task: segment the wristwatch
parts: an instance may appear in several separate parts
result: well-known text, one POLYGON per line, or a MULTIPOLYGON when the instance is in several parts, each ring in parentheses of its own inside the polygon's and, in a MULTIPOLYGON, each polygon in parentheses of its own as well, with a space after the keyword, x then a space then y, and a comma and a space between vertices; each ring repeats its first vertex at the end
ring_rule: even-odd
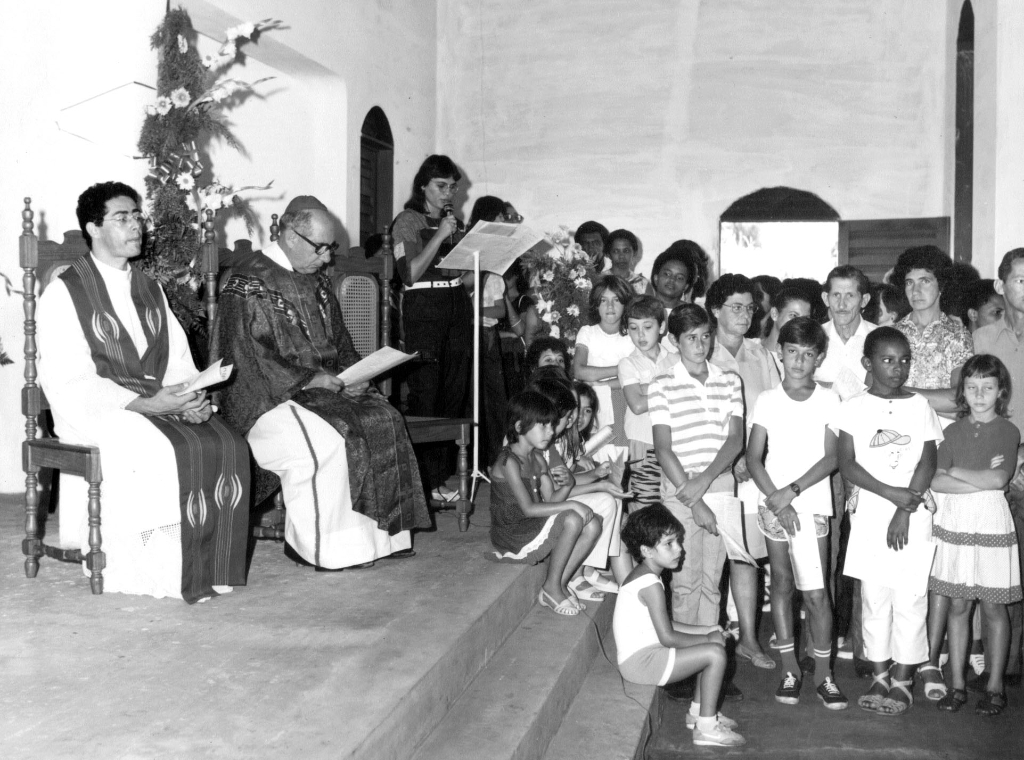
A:
POLYGON ((801 492, 801 487, 796 482, 792 482, 788 487, 794 492, 795 496, 799 496, 801 492))

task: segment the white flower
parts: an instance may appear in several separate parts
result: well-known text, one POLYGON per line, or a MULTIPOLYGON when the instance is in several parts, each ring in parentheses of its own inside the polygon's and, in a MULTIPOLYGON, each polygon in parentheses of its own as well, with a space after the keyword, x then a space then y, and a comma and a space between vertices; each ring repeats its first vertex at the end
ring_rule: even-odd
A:
POLYGON ((172 109, 172 102, 167 96, 162 96, 157 99, 154 108, 159 115, 165 115, 172 109))
POLYGON ((229 95, 228 88, 218 85, 209 92, 209 98, 214 102, 220 103, 222 101, 229 95))
POLYGON ((180 33, 177 37, 177 44, 179 52, 183 54, 187 52, 189 47, 187 41, 180 33))
POLYGON ((549 332, 550 336, 554 338, 560 338, 560 328, 556 325, 551 325, 549 332))
POLYGON ((191 101, 191 97, 188 92, 184 87, 179 87, 170 94, 170 99, 174 106, 181 108, 187 107, 191 101))
POLYGON ((542 275, 542 280, 549 282, 553 281, 554 277, 554 273, 553 270, 546 270, 542 275))
POLYGON ((574 280, 574 284, 579 290, 588 291, 592 288, 592 284, 588 278, 584 277, 579 277, 574 280))
POLYGON ((566 309, 567 314, 572 317, 578 317, 580 313, 579 307, 575 304, 570 304, 566 309))
POLYGON ((219 52, 221 59, 234 59, 237 53, 237 47, 234 41, 230 40, 220 47, 219 52))
POLYGON ((152 104, 147 105, 145 110, 147 115, 154 116, 158 113, 156 105, 152 104))
POLYGON ((546 312, 550 312, 554 305, 552 301, 547 300, 540 294, 537 298, 537 304, 536 304, 538 312, 542 314, 546 312))
POLYGON ((561 314, 558 310, 554 310, 550 312, 551 322, 559 322, 561 318, 561 314))
POLYGON ((178 187, 184 190, 191 190, 195 185, 195 180, 191 173, 183 172, 178 175, 175 180, 178 187))
POLYGON ((549 310, 541 314, 541 320, 547 323, 552 323, 552 314, 549 310))
POLYGON ((206 54, 202 60, 202 65, 208 69, 216 67, 220 61, 220 56, 212 54, 206 54))
POLYGON ((251 38, 256 30, 256 24, 252 22, 244 22, 236 27, 238 37, 251 38))
POLYGON ((203 194, 204 207, 215 211, 220 210, 224 204, 224 197, 219 193, 213 192, 215 193, 203 194))

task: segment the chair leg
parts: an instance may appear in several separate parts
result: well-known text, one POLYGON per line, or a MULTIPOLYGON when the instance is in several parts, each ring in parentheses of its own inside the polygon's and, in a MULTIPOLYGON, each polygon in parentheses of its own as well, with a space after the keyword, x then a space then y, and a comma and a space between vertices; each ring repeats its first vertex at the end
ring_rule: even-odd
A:
POLYGON ((25 526, 26 534, 22 547, 23 553, 26 557, 24 565, 26 578, 36 578, 39 567, 39 559, 43 554, 42 542, 40 534, 39 517, 39 508, 38 467, 35 471, 29 470, 26 475, 26 493, 25 498, 26 520, 25 526))
POLYGON ((471 435, 468 426, 464 426, 461 437, 457 442, 458 448, 457 471, 459 479, 459 490, 460 496, 456 503, 459 528, 460 532, 468 531, 470 502, 469 497, 469 473, 467 448, 471 435))
POLYGON ((103 578, 102 571, 105 566, 105 554, 101 551, 100 502, 100 482, 89 482, 88 499, 89 546, 90 550, 86 558, 86 565, 91 574, 90 582, 92 593, 96 595, 103 593, 103 578))

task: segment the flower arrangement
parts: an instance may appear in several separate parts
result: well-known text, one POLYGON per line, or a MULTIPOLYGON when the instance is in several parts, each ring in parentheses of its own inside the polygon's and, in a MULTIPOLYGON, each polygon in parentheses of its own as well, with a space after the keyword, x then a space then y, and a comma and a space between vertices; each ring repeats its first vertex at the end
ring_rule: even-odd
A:
POLYGON ((546 233, 545 244, 536 245, 521 258, 529 280, 536 293, 538 314, 547 327, 548 334, 561 339, 568 345, 570 353, 574 353, 576 338, 581 327, 585 324, 592 284, 587 267, 589 258, 567 227, 561 225, 555 233, 546 233))
POLYGON ((204 311, 197 292, 199 287, 200 219, 205 208, 223 214, 241 214, 251 232, 254 218, 238 192, 269 189, 270 184, 233 189, 216 181, 201 159, 202 148, 211 138, 221 138, 234 149, 242 149, 227 126, 223 111, 240 102, 268 77, 250 83, 222 76, 224 71, 238 61, 240 45, 256 40, 261 32, 280 27, 273 19, 241 24, 225 31, 225 40, 216 53, 201 58, 194 44, 196 35, 187 12, 181 9, 170 10, 150 40, 159 53, 156 100, 148 106, 138 145, 140 152, 150 160, 150 173, 145 182, 150 205, 151 224, 140 264, 144 270, 162 284, 174 313, 189 333, 200 329, 204 311))

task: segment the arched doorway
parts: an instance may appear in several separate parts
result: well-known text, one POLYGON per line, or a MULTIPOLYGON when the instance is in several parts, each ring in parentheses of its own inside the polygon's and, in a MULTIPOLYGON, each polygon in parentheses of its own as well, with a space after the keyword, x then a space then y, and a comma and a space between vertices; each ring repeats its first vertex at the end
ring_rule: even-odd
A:
POLYGON ((970 263, 972 259, 973 154, 974 80, 974 14, 969 0, 962 5, 957 39, 956 62, 955 126, 954 221, 954 260, 970 263))
POLYGON ((360 217, 359 244, 364 245, 369 237, 380 232, 391 222, 393 209, 393 171, 394 141, 388 120, 381 107, 375 106, 366 114, 361 131, 360 168, 360 217))

